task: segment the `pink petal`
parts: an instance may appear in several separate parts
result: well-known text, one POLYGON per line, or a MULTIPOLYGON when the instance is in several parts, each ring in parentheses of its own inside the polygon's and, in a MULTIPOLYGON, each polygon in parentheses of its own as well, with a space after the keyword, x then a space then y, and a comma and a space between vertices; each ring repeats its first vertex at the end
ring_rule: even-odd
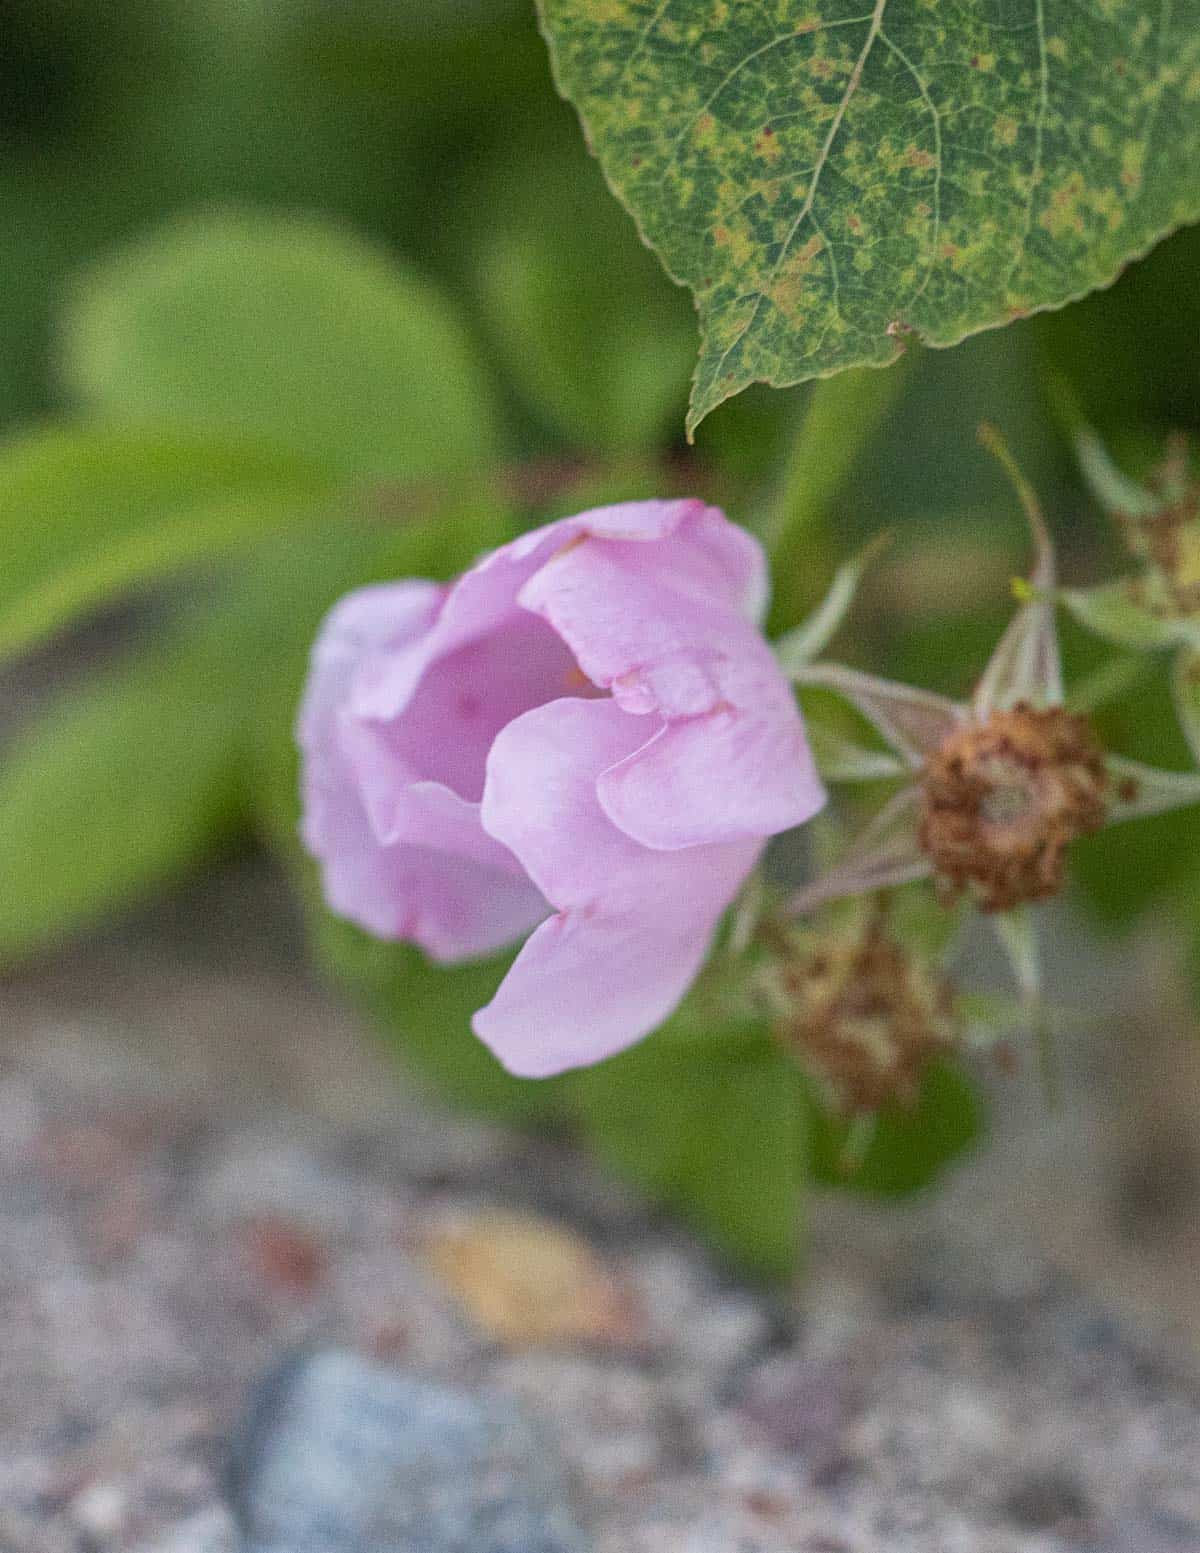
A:
POLYGON ((342 740, 379 837, 385 842, 397 839, 411 830, 409 790, 415 782, 437 783, 475 804, 483 792, 486 756, 497 733, 512 719, 532 707, 567 694, 577 694, 584 681, 567 647, 543 621, 517 611, 490 633, 429 664, 405 707, 385 719, 373 714, 372 688, 379 680, 373 672, 378 661, 369 659, 356 677, 343 720, 342 740))
POLYGON ((321 722, 335 712, 346 696, 353 675, 366 656, 389 648, 400 653, 423 637, 436 616, 445 591, 437 585, 418 580, 364 587, 343 597, 326 616, 312 650, 310 671, 298 720, 297 737, 302 749, 309 747, 321 722))
POLYGON ((499 733, 489 754, 481 814, 483 828, 516 855, 525 870, 555 907, 591 906, 601 897, 626 907, 641 899, 647 851, 614 827, 601 808, 595 791, 598 774, 636 749, 650 733, 644 720, 626 713, 611 700, 562 699, 527 712, 499 733))
POLYGON ((671 725, 600 777, 599 797, 610 820, 645 846, 670 849, 772 834, 804 822, 825 799, 809 754, 794 696, 756 627, 678 574, 665 544, 647 553, 631 545, 580 543, 554 557, 522 588, 521 603, 547 620, 572 648, 584 672, 597 684, 609 687, 619 707, 635 715, 657 714, 671 725))
POLYGON ((584 540, 552 557, 524 586, 518 598, 522 606, 542 616, 571 647, 584 673, 596 684, 611 689, 616 699, 631 712, 659 711, 665 716, 693 715, 711 709, 723 697, 718 664, 727 651, 737 649, 728 641, 731 630, 741 639, 758 639, 756 631, 724 605, 677 585, 668 545, 648 549, 631 544, 595 543, 584 540))
POLYGON ((620 829, 649 848, 671 849, 770 836, 804 823, 822 808, 827 798, 811 758, 798 715, 758 718, 722 709, 701 717, 670 724, 647 746, 603 773, 598 782, 599 799, 607 815, 620 829))
POLYGON ((493 1000, 473 1017, 473 1029, 510 1072, 527 1077, 545 1077, 609 1057, 655 1029, 673 1012, 697 975, 706 956, 715 921, 663 919, 649 905, 639 913, 591 917, 580 911, 565 912, 540 925, 526 942, 493 1000))
POLYGON ((606 1056, 648 1033, 675 1007, 702 964, 715 926, 762 850, 760 840, 653 853, 617 829, 606 816, 595 793, 598 774, 633 751, 646 732, 646 722, 609 701, 561 701, 528 712, 500 733, 491 752, 481 813, 485 829, 513 851, 560 915, 538 929, 524 947, 491 1004, 477 1014, 474 1029, 513 1072, 544 1075, 606 1056))
POLYGON ((759 543, 716 510, 694 499, 632 502, 592 510, 545 525, 484 556, 450 587, 433 630, 412 652, 381 661, 356 689, 356 706, 361 715, 387 720, 398 717, 430 664, 497 629, 515 612, 521 589, 543 566, 581 542, 594 541, 593 550, 621 552, 665 577, 675 574, 677 591, 758 618, 766 604, 765 562, 759 543))
MULTIPOLYGON (((330 908, 380 938, 416 942, 437 960, 456 960, 490 953, 509 943, 543 919, 547 909, 544 900, 511 858, 478 828, 477 814, 471 814, 479 853, 490 846, 503 861, 499 868, 485 859, 402 843, 383 847, 375 837, 360 800, 337 759, 310 755, 303 768, 304 812, 302 834, 307 850, 321 863, 323 889, 330 908)), ((469 838, 457 841, 463 852, 471 852, 469 838)), ((438 839, 447 840, 446 826, 438 839)))
POLYGON ((359 590, 343 599, 328 616, 313 650, 312 669, 299 719, 298 738, 304 755, 302 836, 308 850, 321 864, 324 889, 331 908, 379 937, 416 941, 436 959, 450 960, 488 953, 512 941, 546 915, 546 904, 510 854, 481 829, 477 808, 442 787, 414 791, 410 834, 422 844, 382 844, 373 829, 348 756, 346 708, 351 684, 364 658, 389 647, 400 651, 430 625, 444 592, 430 583, 403 583, 359 590))

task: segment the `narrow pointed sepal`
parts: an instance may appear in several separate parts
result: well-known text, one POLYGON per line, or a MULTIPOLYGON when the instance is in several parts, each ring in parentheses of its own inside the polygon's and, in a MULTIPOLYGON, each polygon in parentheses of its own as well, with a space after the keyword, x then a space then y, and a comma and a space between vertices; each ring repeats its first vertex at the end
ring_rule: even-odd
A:
POLYGON ((1099 503, 1108 513, 1137 519, 1152 516, 1161 504, 1154 493, 1129 478, 1115 464, 1101 440, 1088 426, 1079 431, 1076 441, 1076 454, 1080 470, 1088 486, 1099 503))
POLYGON ((1056 1110, 1061 1102, 1061 1072, 1056 1040, 1043 992, 1040 946, 1034 914, 1030 907, 1022 906, 993 916, 992 921, 1019 990, 1021 1010, 1034 1041, 1047 1106, 1056 1110))
POLYGON ((1200 767, 1200 651, 1190 648, 1178 652, 1172 665, 1172 693, 1181 729, 1187 741, 1194 759, 1200 767))
POLYGON ((1200 771, 1182 772, 1158 769, 1121 757, 1109 755, 1105 762, 1110 785, 1105 825, 1168 812, 1200 803, 1200 771))
POLYGON ((827 783, 857 783, 903 777, 907 771, 906 763, 898 756, 888 751, 866 748, 845 735, 838 729, 807 714, 805 724, 810 748, 822 779, 827 783))
POLYGON ((848 897, 870 894, 931 877, 932 867, 919 844, 917 823, 920 794, 916 787, 909 787, 894 796, 879 812, 839 863, 789 897, 787 904, 789 915, 805 915, 830 902, 848 897))
POLYGON ((974 695, 972 708, 975 718, 982 724, 995 712, 1010 710, 1022 703, 1039 709, 1062 704, 1064 689, 1053 603, 1039 590, 1037 595, 1018 610, 995 648, 974 695))
POLYGON ((919 770, 928 758, 963 726, 964 711, 948 698, 881 678, 838 664, 815 664, 803 668, 793 676, 798 684, 817 686, 832 690, 851 702, 913 770, 919 770))
POLYGON ((1132 578, 1123 578, 1113 582, 1090 588, 1066 588, 1059 591, 1058 597, 1070 614, 1086 629, 1116 645, 1140 651, 1153 651, 1167 649, 1190 641, 1200 648, 1200 622, 1159 614, 1139 603, 1137 597, 1138 583, 1132 578))
POLYGON ((1034 562, 1028 581, 1029 601, 1022 605, 1001 638, 978 685, 973 702, 973 713, 983 723, 993 712, 1008 710, 1023 702, 1039 708, 1063 703, 1063 679, 1055 619, 1056 568, 1053 544, 1035 493, 1018 467, 1002 438, 992 427, 982 427, 980 438, 999 460, 1013 484, 1028 523, 1034 550, 1034 562))
POLYGON ((823 651, 842 624, 855 598, 865 570, 886 541, 887 535, 880 535, 838 569, 824 599, 807 619, 779 639, 775 645, 776 654, 784 674, 792 675, 814 660, 823 651))

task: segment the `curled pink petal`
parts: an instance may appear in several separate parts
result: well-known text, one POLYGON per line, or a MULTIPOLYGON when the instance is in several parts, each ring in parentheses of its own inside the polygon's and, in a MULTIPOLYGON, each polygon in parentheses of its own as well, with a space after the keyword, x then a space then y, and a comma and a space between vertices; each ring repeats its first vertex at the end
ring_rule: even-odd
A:
POLYGON ((649 908, 637 913, 591 917, 577 910, 558 914, 539 926, 526 942, 493 1000, 475 1015, 472 1028, 510 1072, 523 1077, 542 1078, 607 1058, 659 1026, 676 1008, 697 975, 707 953, 714 922, 673 921, 663 924, 649 908))
POLYGON ((563 701, 527 713, 499 735, 490 758, 482 809, 485 828, 513 851, 559 914, 541 926, 525 946, 492 1002, 475 1016, 474 1029, 509 1069, 525 1076, 542 1076, 607 1056, 645 1035, 673 1011, 702 964, 717 922, 760 855, 762 840, 653 853, 616 828, 602 810, 595 787, 599 773, 633 748, 645 730, 643 721, 610 701, 563 701))
POLYGON ((810 754, 797 716, 757 719, 723 708, 703 717, 668 724, 650 744, 600 775, 597 792, 606 814, 621 830, 649 848, 673 849, 773 835, 805 822, 822 808, 827 798, 810 754))
POLYGON ((680 590, 674 570, 657 555, 645 560, 630 546, 583 542, 551 559, 522 589, 521 602, 545 618, 572 648, 585 672, 630 713, 660 716, 666 724, 653 739, 600 777, 600 799, 608 815, 624 831, 649 848, 675 848, 773 834, 804 822, 823 805, 825 795, 810 756, 794 695, 765 642, 749 622, 689 590, 680 590))
POLYGON ((497 737, 490 754, 480 817, 485 830, 514 854, 548 900, 558 908, 591 906, 602 892, 610 900, 635 901, 641 896, 646 850, 614 826, 604 813, 596 794, 598 774, 637 748, 648 732, 642 719, 626 713, 614 701, 565 699, 536 709, 515 720, 497 737))

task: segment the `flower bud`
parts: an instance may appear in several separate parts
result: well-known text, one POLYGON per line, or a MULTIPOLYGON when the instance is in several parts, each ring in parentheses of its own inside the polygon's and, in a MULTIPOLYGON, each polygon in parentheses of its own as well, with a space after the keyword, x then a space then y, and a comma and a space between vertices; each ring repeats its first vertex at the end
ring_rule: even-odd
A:
POLYGON ((932 1059, 956 1047, 962 1028, 952 984, 931 962, 919 956, 887 932, 877 916, 846 938, 830 934, 804 940, 782 968, 783 1014, 776 1027, 779 1038, 828 1094, 833 1105, 846 1115, 874 1113, 891 1101, 910 1108, 915 1104, 924 1072, 932 1059))

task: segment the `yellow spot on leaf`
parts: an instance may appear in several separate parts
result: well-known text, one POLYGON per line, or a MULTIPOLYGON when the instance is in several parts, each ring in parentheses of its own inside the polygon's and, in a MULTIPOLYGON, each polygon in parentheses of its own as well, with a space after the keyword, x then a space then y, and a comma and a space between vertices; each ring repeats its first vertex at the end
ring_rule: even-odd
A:
POLYGON ((1057 239, 1072 231, 1081 236, 1085 226, 1082 206, 1085 187, 1083 176, 1075 171, 1064 181, 1049 191, 1047 203, 1040 217, 1040 224, 1057 239))

